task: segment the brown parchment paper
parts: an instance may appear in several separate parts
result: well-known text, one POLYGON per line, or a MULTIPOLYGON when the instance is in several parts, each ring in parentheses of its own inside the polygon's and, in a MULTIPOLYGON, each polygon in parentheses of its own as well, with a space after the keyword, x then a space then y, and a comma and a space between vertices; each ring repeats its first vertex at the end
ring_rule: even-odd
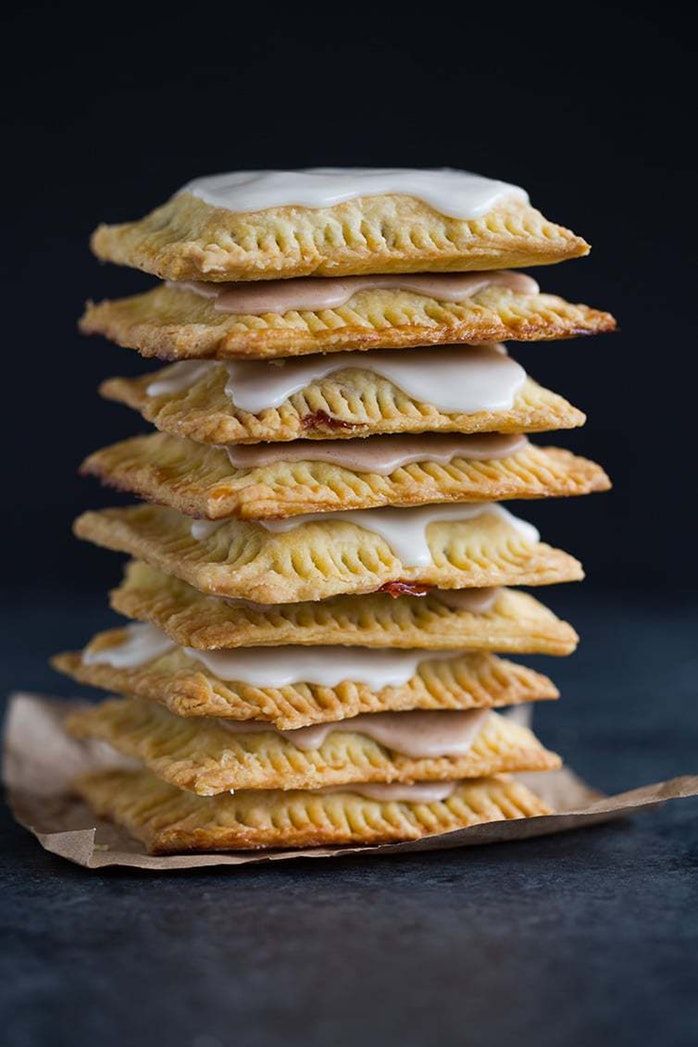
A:
POLYGON ((5 726, 3 779, 8 791, 9 803, 18 822, 32 832, 46 850, 90 869, 124 865, 152 871, 308 858, 323 858, 353 854, 381 855, 461 847, 541 836, 604 822, 654 807, 664 801, 698 794, 698 775, 689 775, 631 790, 609 798, 599 794, 566 768, 552 773, 520 776, 559 813, 555 815, 487 824, 425 837, 418 841, 374 846, 161 856, 148 855, 141 844, 124 831, 95 817, 86 805, 70 795, 69 782, 78 775, 102 767, 131 765, 102 742, 72 740, 62 726, 67 713, 78 704, 28 693, 12 694, 5 726))

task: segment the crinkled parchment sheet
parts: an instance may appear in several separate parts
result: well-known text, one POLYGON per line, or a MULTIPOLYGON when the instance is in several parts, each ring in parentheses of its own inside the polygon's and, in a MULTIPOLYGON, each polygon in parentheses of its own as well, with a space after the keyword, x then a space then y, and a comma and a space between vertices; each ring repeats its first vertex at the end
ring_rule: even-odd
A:
POLYGON ((363 853, 378 855, 442 849, 536 837, 603 822, 647 809, 671 799, 698 795, 698 775, 685 776, 635 789, 609 798, 593 790, 569 770, 523 777, 559 814, 487 824, 430 836, 417 841, 374 846, 160 856, 147 855, 142 844, 114 825, 97 819, 87 806, 70 794, 69 782, 78 775, 100 767, 114 766, 120 759, 105 743, 77 741, 67 736, 62 726, 65 715, 77 704, 19 692, 11 697, 6 723, 3 778, 15 818, 34 835, 46 850, 90 869, 121 865, 152 870, 182 869, 312 857, 317 858, 363 853))

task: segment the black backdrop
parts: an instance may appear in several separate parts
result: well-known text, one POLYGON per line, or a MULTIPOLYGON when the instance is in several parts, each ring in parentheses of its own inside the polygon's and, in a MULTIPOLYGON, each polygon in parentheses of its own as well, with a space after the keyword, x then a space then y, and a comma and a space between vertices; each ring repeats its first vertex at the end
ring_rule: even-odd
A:
POLYGON ((74 473, 80 458, 93 449, 144 427, 128 410, 100 401, 94 390, 101 377, 151 368, 132 352, 80 337, 73 328, 83 300, 129 293, 152 283, 146 275, 97 264, 87 249, 87 236, 97 221, 136 218, 196 174, 243 168, 325 165, 459 166, 524 185, 544 212, 584 235, 595 247, 589 259, 536 272, 545 289, 615 311, 623 328, 619 335, 513 349, 532 374, 589 412, 588 427, 558 440, 605 463, 616 483, 613 495, 519 507, 549 539, 583 558, 593 585, 690 587, 696 580, 693 503, 694 419, 698 405, 692 324, 697 296, 688 256, 696 235, 689 102, 693 79, 692 31, 672 5, 590 4, 446 5, 382 12, 376 7, 318 8, 315 13, 229 6, 27 5, 6 17, 7 112, 3 230, 6 261, 4 324, 4 565, 9 585, 97 590, 117 580, 117 557, 73 542, 69 521, 83 508, 119 501, 74 473))

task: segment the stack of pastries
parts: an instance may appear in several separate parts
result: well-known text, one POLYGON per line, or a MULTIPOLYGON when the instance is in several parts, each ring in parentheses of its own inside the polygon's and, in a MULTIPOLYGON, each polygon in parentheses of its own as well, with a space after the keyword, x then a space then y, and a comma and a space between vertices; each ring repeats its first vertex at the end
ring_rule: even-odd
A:
POLYGON ((499 342, 553 340, 613 330, 611 315, 543 292, 533 278, 511 269, 560 262, 589 253, 585 240, 543 218, 520 188, 460 171, 315 169, 296 172, 244 172, 197 179, 141 221, 97 228, 91 243, 98 258, 143 269, 161 281, 143 295, 88 305, 80 327, 162 362, 155 374, 106 380, 101 394, 137 410, 158 431, 101 449, 86 460, 82 471, 144 500, 143 504, 84 513, 74 524, 77 536, 132 557, 111 606, 134 622, 95 636, 81 652, 57 655, 53 664, 74 679, 121 695, 73 713, 68 724, 73 735, 107 742, 128 760, 80 779, 74 787, 96 812, 127 828, 153 853, 376 843, 409 840, 485 822, 547 814, 550 808, 515 775, 558 768, 561 762, 508 709, 558 695, 550 679, 500 655, 569 654, 578 642, 574 630, 521 588, 582 579, 582 567, 573 557, 541 541, 535 528, 500 505, 502 500, 581 495, 610 487, 600 466, 526 435, 581 426, 585 416, 561 396, 535 383, 499 342))

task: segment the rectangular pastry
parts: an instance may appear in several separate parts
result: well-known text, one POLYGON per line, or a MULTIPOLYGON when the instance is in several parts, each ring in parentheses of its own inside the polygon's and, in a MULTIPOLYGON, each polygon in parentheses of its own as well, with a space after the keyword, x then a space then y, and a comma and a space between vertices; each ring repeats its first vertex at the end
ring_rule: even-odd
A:
POLYGON ((117 698, 72 714, 66 725, 74 737, 99 739, 108 743, 120 753, 143 762, 149 770, 172 785, 206 796, 245 789, 280 790, 312 789, 360 783, 442 781, 488 777, 499 773, 550 770, 560 767, 559 757, 547 751, 527 728, 487 710, 424 712, 378 712, 342 721, 282 732, 266 724, 181 718, 156 705, 133 698, 117 698))
POLYGON ((308 276, 339 276, 370 273, 466 271, 522 267, 557 262, 587 254, 590 247, 580 237, 546 219, 528 203, 528 196, 521 188, 465 172, 449 170, 434 171, 341 169, 312 169, 293 172, 239 172, 196 179, 143 219, 115 226, 101 225, 92 236, 92 249, 100 259, 131 266, 170 280, 239 281, 308 276))
POLYGON ((440 344, 554 340, 614 330, 615 322, 610 314, 539 291, 538 284, 527 275, 503 270, 478 273, 399 275, 335 278, 314 278, 235 284, 168 282, 144 293, 126 298, 88 305, 79 325, 85 334, 101 334, 120 345, 138 350, 142 355, 168 361, 201 359, 278 358, 322 352, 413 347, 440 344))
POLYGON ((532 445, 524 436, 496 434, 468 435, 433 434, 380 436, 358 440, 304 441, 266 445, 211 447, 162 432, 121 441, 92 454, 84 462, 80 471, 97 476, 105 484, 196 517, 215 520, 233 516, 242 519, 276 518, 315 512, 456 502, 474 502, 579 495, 608 489, 610 482, 599 465, 561 449, 532 445))
POLYGON ((553 811, 523 784, 504 778, 466 780, 461 782, 414 785, 369 785, 329 791, 244 791, 204 798, 169 785, 147 771, 112 770, 85 775, 74 783, 74 791, 90 805, 98 817, 110 818, 143 843, 151 854, 158 854, 354 844, 365 845, 412 840, 488 822, 543 816, 553 811))
POLYGON ((365 437, 374 434, 440 432, 471 433, 522 433, 573 428, 584 424, 585 416, 560 396, 538 385, 499 346, 463 346, 401 351, 383 351, 307 357, 284 361, 178 362, 156 373, 136 378, 112 378, 101 385, 100 392, 105 397, 136 409, 159 429, 201 442, 218 445, 315 439, 365 437))
POLYGON ((261 604, 294 603, 345 594, 369 593, 404 582, 448 589, 477 588, 504 585, 541 585, 582 579, 581 565, 569 555, 540 542, 538 532, 497 504, 442 506, 402 509, 372 509, 303 516, 273 521, 192 521, 173 510, 147 505, 86 512, 73 525, 76 536, 141 559, 212 595, 250 599, 261 604))
POLYGON ((181 717, 216 717, 244 721, 264 721, 286 730, 378 711, 461 709, 504 706, 558 697, 557 689, 547 677, 525 667, 482 652, 367 649, 330 646, 295 646, 207 651, 175 645, 162 631, 149 624, 136 624, 98 634, 82 652, 64 653, 53 658, 54 667, 80 682, 160 703, 181 717))
POLYGON ((511 589, 418 590, 397 586, 397 598, 388 592, 351 596, 339 596, 324 601, 279 605, 265 605, 204 595, 186 583, 143 562, 129 562, 122 584, 109 595, 112 608, 125 616, 156 625, 178 645, 206 650, 240 647, 289 645, 340 645, 404 649, 417 648, 428 650, 456 649, 559 655, 571 654, 579 641, 574 629, 529 594, 511 589))

